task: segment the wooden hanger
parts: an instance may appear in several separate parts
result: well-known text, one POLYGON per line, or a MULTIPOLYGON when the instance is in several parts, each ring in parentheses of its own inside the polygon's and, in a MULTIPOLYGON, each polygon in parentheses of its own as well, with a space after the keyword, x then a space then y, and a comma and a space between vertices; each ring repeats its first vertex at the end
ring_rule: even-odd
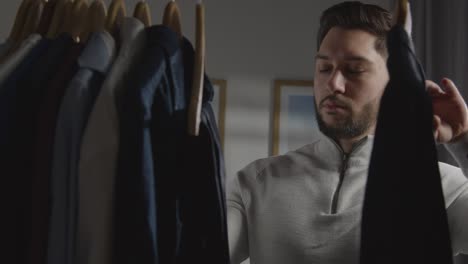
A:
POLYGON ((71 14, 69 24, 69 31, 71 35, 76 42, 86 41, 86 36, 90 34, 87 32, 86 19, 88 9, 88 5, 87 0, 74 0, 71 10, 71 14))
POLYGON ((67 20, 65 16, 67 11, 66 11, 68 4, 69 0, 56 0, 55 6, 52 17, 46 36, 48 38, 55 38, 60 32, 67 20))
POLYGON ((397 24, 403 26, 407 32, 409 36, 411 36, 412 28, 412 17, 411 15, 410 4, 408 0, 397 0, 395 9, 393 17, 393 25, 397 24))
POLYGON ((27 18, 27 14, 29 10, 29 8, 31 4, 30 0, 23 0, 20 5, 15 18, 14 24, 11 30, 10 34, 8 38, 12 45, 16 45, 16 43, 18 43, 22 30, 25 24, 27 18))
POLYGON ((202 0, 198 0, 196 7, 196 41, 195 56, 194 65, 192 93, 189 107, 188 122, 188 132, 190 135, 197 136, 199 135, 199 130, 201 119, 201 110, 203 98, 204 75, 205 61, 205 12, 204 7, 201 1, 202 0))
POLYGON ((407 11, 407 0, 397 0, 396 3, 396 7, 395 5, 393 24, 395 24, 404 25, 406 21, 408 9, 407 11))
POLYGON ((91 32, 88 25, 89 23, 88 18, 89 20, 89 9, 90 7, 87 1, 86 1, 85 5, 82 6, 79 13, 79 18, 80 24, 76 26, 80 28, 79 35, 80 40, 84 43, 88 41, 91 32))
POLYGON ((38 26, 40 21, 44 5, 44 3, 40 0, 33 0, 35 1, 31 1, 27 15, 27 18, 24 26, 20 35, 20 42, 21 42, 27 38, 27 37, 36 32, 38 26))
POLYGON ((73 38, 73 34, 72 30, 74 22, 74 17, 73 8, 74 4, 71 0, 67 0, 66 4, 65 5, 63 16, 63 22, 58 31, 57 34, 66 33, 73 38))
POLYGON ((164 12, 163 19, 163 24, 168 27, 175 31, 179 36, 181 38, 182 38, 181 17, 180 11, 175 1, 173 0, 166 5, 164 12))
POLYGON ((88 31, 91 32, 100 32, 104 30, 105 30, 105 25, 107 14, 106 6, 105 5, 103 1, 104 0, 95 0, 91 5, 89 8, 88 15, 87 20, 88 18, 88 31))
POLYGON ((24 0, 20 5, 19 9, 18 9, 14 23, 8 39, 10 45, 5 53, 0 58, 0 63, 3 63, 17 48, 21 42, 21 37, 23 29, 26 25, 27 16, 30 9, 31 4, 30 0, 24 0))
POLYGON ((44 2, 43 12, 42 13, 38 28, 37 29, 37 33, 41 35, 42 36, 46 36, 51 23, 52 18, 57 1, 58 0, 43 0, 44 2))
POLYGON ((113 34, 115 33, 121 21, 127 14, 125 4, 123 0, 112 0, 112 1, 109 7, 108 14, 106 18, 105 29, 106 27, 107 31, 113 34))
MULTIPOLYGON (((87 0, 83 0, 82 4, 79 5, 79 7, 74 6, 73 12, 74 14, 75 20, 73 24, 73 35, 75 39, 78 42, 86 43, 88 39, 90 34, 89 25, 90 21, 89 20, 90 15, 89 12, 90 5, 89 5, 87 0)), ((75 0, 74 4, 77 4, 75 0)))
POLYGON ((151 13, 150 8, 147 2, 145 1, 139 1, 135 7, 133 16, 138 19, 147 27, 151 26, 152 24, 151 13))

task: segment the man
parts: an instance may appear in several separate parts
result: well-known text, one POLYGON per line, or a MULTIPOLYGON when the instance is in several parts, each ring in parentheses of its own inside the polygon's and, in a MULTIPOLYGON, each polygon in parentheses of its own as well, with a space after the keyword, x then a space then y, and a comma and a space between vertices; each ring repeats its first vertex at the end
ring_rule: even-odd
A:
MULTIPOLYGON (((309 145, 281 156, 272 157, 255 161, 239 172, 227 185, 228 221, 230 250, 232 263, 239 263, 249 257, 252 263, 296 263, 359 263, 360 225, 364 193, 380 100, 389 78, 387 67, 386 34, 391 26, 391 14, 378 6, 362 4, 358 2, 348 2, 331 7, 323 13, 319 30, 314 89, 317 118, 322 135, 309 145)), ((444 143, 457 160, 466 175, 468 171, 468 113, 466 105, 452 80, 444 79, 441 86, 431 81, 427 81, 428 92, 433 99, 434 113, 434 135, 437 142, 444 143)), ((445 164, 439 163, 454 253, 468 253, 468 227, 465 223, 468 218, 468 181, 461 169, 445 164)))

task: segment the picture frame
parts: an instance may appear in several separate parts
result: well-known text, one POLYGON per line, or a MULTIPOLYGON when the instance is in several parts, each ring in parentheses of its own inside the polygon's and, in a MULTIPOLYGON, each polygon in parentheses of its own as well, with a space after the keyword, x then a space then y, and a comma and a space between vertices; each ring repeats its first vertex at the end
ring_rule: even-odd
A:
POLYGON ((314 104, 315 104, 313 89, 314 84, 313 80, 274 80, 273 112, 272 116, 273 122, 270 152, 272 156, 281 155, 311 143, 312 140, 318 136, 319 131, 317 123, 314 104))
POLYGON ((217 122, 220 138, 222 148, 224 149, 225 135, 226 110, 227 96, 227 80, 223 79, 211 79, 215 94, 215 96, 213 100, 212 105, 215 115, 217 122))

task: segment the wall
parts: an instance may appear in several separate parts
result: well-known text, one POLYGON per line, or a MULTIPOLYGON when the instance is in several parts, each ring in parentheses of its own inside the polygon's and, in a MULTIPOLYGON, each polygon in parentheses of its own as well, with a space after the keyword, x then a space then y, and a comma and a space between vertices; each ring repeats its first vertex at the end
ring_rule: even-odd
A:
MULTIPOLYGON (((269 152, 271 91, 274 79, 312 79, 314 70, 315 38, 318 27, 319 15, 324 9, 341 1, 337 0, 318 1, 300 0, 293 1, 277 0, 257 0, 253 1, 241 0, 234 1, 226 0, 205 0, 206 13, 207 71, 210 77, 226 79, 228 83, 225 154, 228 175, 232 175, 253 160, 267 156, 269 152)), ((21 1, 1 1, 0 6, 0 39, 5 39, 8 35, 13 23, 16 11, 21 1)), ((194 1, 179 1, 183 23, 183 30, 188 39, 193 39, 195 15, 194 1)), ((152 11, 153 23, 161 23, 164 6, 168 1, 149 1, 152 11)), ((376 3, 388 8, 391 0, 376 0, 363 2, 376 3)), ((130 15, 137 0, 126 0, 130 15)))

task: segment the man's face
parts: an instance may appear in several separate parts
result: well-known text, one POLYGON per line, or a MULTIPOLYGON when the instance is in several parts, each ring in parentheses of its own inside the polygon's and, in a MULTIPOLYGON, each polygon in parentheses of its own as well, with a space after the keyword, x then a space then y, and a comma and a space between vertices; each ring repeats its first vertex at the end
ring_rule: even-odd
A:
POLYGON ((363 30, 353 30, 334 27, 327 34, 322 42, 316 57, 316 65, 314 83, 314 90, 317 118, 320 129, 324 134, 336 139, 351 139, 368 133, 372 133, 375 128, 376 120, 381 97, 389 79, 385 58, 374 48, 377 37, 363 30))

